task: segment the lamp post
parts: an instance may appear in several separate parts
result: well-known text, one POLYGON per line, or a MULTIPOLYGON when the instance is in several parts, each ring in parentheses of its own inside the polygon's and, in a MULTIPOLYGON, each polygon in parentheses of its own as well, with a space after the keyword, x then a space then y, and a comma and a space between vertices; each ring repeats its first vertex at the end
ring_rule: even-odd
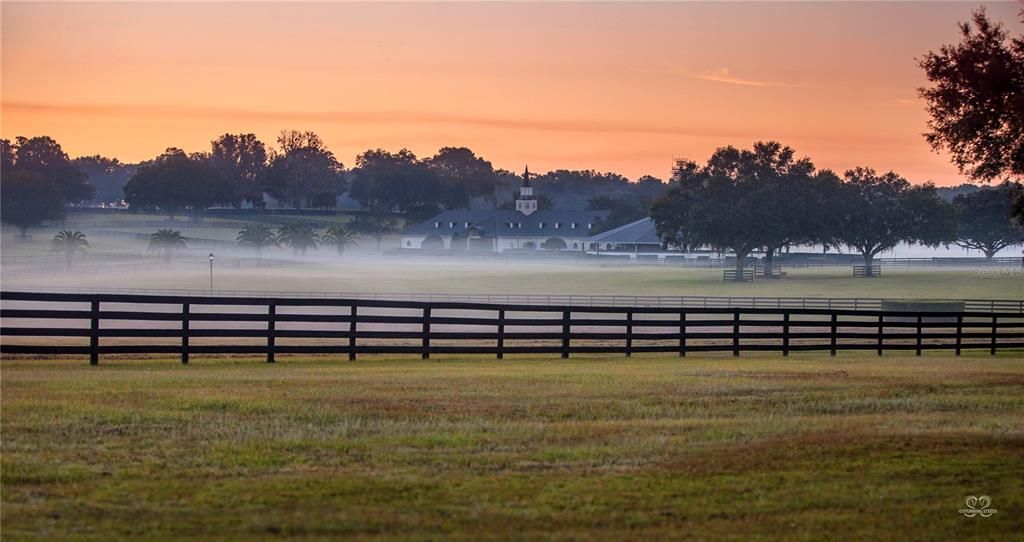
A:
POLYGON ((214 257, 214 253, 211 252, 209 255, 210 271, 210 284, 209 288, 212 296, 214 286, 213 277, 214 257))

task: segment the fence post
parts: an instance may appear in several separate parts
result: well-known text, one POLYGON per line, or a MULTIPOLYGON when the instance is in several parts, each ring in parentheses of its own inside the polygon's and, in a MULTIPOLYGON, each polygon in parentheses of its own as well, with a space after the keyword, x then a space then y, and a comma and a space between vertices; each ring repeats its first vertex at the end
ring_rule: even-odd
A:
POLYGON ((504 339, 505 317, 505 310, 501 308, 498 312, 497 336, 497 359, 503 359, 504 351, 504 339))
POLYGON ((783 315, 783 356, 789 356, 790 334, 790 312, 786 311, 783 315))
POLYGON ((836 312, 832 312, 831 316, 830 337, 830 356, 835 356, 837 351, 837 324, 838 316, 836 312))
POLYGON ((562 316, 562 349, 561 356, 564 360, 569 357, 570 341, 570 331, 571 327, 570 323, 571 311, 563 311, 562 316))
POLYGON ((686 323, 687 319, 687 315, 685 310, 681 310, 679 315, 680 321, 679 355, 681 357, 686 357, 686 344, 687 340, 686 337, 687 327, 686 323))
POLYGON ((733 346, 733 355, 738 357, 740 353, 739 336, 739 331, 740 311, 735 309, 733 316, 733 346))
POLYGON ((350 310, 349 335, 349 351, 348 355, 349 361, 354 361, 356 358, 356 337, 357 323, 358 309, 357 305, 353 303, 350 310))
POLYGON ((267 350, 266 363, 275 363, 276 330, 276 303, 270 302, 268 306, 267 335, 267 350))
POLYGON ((422 340, 422 352, 421 357, 425 360, 430 358, 430 327, 431 307, 426 305, 423 309, 422 340))
POLYGON ((916 338, 916 355, 920 356, 922 352, 922 315, 918 313, 917 317, 916 338))
POLYGON ((884 336, 884 316, 880 313, 878 317, 877 332, 877 356, 883 356, 884 336))
POLYGON ((90 332, 90 365, 98 365, 99 361, 99 312, 100 302, 94 299, 91 303, 90 332))
POLYGON ((963 318, 962 314, 957 314, 957 321, 955 343, 955 356, 961 356, 962 338, 962 322, 963 318))
POLYGON ((990 355, 995 355, 996 351, 997 343, 997 316, 992 316, 991 340, 990 345, 990 355))
POLYGON ((190 303, 182 303, 181 339, 181 345, 182 349, 181 356, 181 363, 186 366, 189 362, 189 336, 190 324, 189 320, 190 310, 190 303))
POLYGON ((631 357, 632 351, 632 343, 633 321, 633 311, 626 311, 626 336, 625 353, 626 357, 631 357))

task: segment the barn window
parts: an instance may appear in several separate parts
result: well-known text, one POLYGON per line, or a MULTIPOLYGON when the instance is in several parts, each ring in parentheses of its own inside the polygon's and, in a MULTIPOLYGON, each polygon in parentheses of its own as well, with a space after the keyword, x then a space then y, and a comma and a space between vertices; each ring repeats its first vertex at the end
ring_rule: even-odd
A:
POLYGON ((441 222, 437 221, 435 223, 435 228, 439 228, 440 227, 440 223, 441 222))
POLYGON ((572 223, 571 224, 571 229, 576 229, 577 225, 578 224, 574 222, 572 223))
POLYGON ((540 228, 538 229, 543 229, 545 224, 544 222, 540 222, 538 226, 540 228))
POLYGON ((522 223, 520 222, 521 223, 517 223, 517 228, 520 229, 522 228, 522 223))
POLYGON ((470 226, 470 221, 469 223, 468 221, 464 223, 464 227, 469 228, 470 226))
POLYGON ((561 224, 559 222, 555 222, 554 224, 554 228, 557 229, 559 229, 561 224))
POLYGON ((454 222, 449 222, 449 228, 454 228, 455 224, 454 222))
POLYGON ((593 228, 593 224, 592 223, 588 223, 587 227, 588 229, 592 229, 593 228))

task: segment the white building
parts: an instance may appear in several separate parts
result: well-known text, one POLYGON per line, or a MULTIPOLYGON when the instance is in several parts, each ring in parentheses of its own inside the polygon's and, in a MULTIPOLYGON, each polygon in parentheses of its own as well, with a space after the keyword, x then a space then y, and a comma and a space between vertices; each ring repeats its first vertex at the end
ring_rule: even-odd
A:
POLYGON ((540 210, 530 182, 530 174, 527 168, 523 176, 523 182, 513 210, 487 210, 483 211, 465 210, 446 211, 422 223, 406 228, 401 237, 401 249, 446 250, 468 250, 486 252, 504 252, 508 250, 566 250, 582 252, 586 250, 587 240, 593 233, 599 222, 606 215, 605 211, 540 210))

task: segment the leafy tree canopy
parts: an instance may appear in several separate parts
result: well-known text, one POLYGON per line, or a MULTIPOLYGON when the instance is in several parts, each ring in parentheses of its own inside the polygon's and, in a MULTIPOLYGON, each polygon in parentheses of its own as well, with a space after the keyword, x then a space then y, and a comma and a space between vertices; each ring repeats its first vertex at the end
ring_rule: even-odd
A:
POLYGON ((436 171, 416 157, 412 152, 406 149, 393 153, 380 149, 366 151, 357 157, 350 195, 368 209, 374 211, 395 211, 406 212, 419 206, 442 203, 444 190, 441 181, 436 171))
POLYGON ((211 150, 208 157, 209 163, 231 186, 232 191, 237 200, 232 203, 237 206, 244 200, 252 203, 257 207, 264 207, 263 186, 268 164, 268 154, 264 143, 251 133, 244 134, 224 134, 211 142, 211 150))
POLYGON ((441 203, 448 209, 462 209, 469 208, 470 200, 476 197, 494 198, 495 173, 491 163, 475 155, 470 149, 462 147, 443 147, 434 156, 426 161, 427 165, 437 177, 443 189, 442 199, 441 203))
POLYGON ((315 199, 323 207, 325 199, 334 199, 346 189, 347 184, 343 166, 325 146, 320 138, 314 132, 283 131, 277 140, 281 150, 271 158, 265 181, 265 189, 271 196, 300 209, 304 204, 312 205, 315 199))
POLYGON ((18 227, 24 237, 29 228, 39 225, 44 221, 61 219, 64 215, 64 196, 55 182, 38 174, 19 170, 4 170, 0 180, 0 218, 5 223, 18 227))
POLYGON ((926 138, 935 150, 947 149, 961 171, 974 179, 986 181, 1024 175, 1024 36, 1011 39, 1001 25, 990 22, 983 7, 973 14, 973 23, 960 24, 961 42, 944 46, 937 52, 929 52, 919 62, 932 86, 919 89, 919 93, 926 101, 931 118, 926 138))
POLYGON ((172 217, 186 210, 192 211, 197 217, 202 210, 218 204, 230 204, 235 197, 230 184, 202 158, 189 156, 179 149, 170 148, 151 162, 144 163, 126 184, 124 190, 126 200, 131 207, 145 209, 159 209, 172 217))
POLYGON ((86 176, 68 156, 57 142, 48 136, 41 136, 29 138, 18 136, 13 144, 7 140, 0 141, 0 160, 4 173, 19 171, 33 174, 51 181, 59 190, 65 202, 76 203, 88 200, 93 196, 96 188, 86 182, 86 176))
POLYGON ((870 168, 856 168, 846 172, 838 199, 839 208, 836 240, 860 252, 869 267, 877 254, 891 249, 902 243, 915 243, 931 246, 952 242, 956 233, 956 220, 953 208, 941 200, 932 184, 913 186, 904 178, 893 172, 881 174, 870 168))
POLYGON ((954 199, 953 205, 956 209, 959 221, 956 244, 964 248, 980 250, 990 259, 1003 248, 1019 244, 1024 240, 1024 229, 1012 220, 1011 215, 1014 198, 1021 189, 1020 185, 1007 182, 995 187, 982 189, 972 193, 958 196, 954 199))

